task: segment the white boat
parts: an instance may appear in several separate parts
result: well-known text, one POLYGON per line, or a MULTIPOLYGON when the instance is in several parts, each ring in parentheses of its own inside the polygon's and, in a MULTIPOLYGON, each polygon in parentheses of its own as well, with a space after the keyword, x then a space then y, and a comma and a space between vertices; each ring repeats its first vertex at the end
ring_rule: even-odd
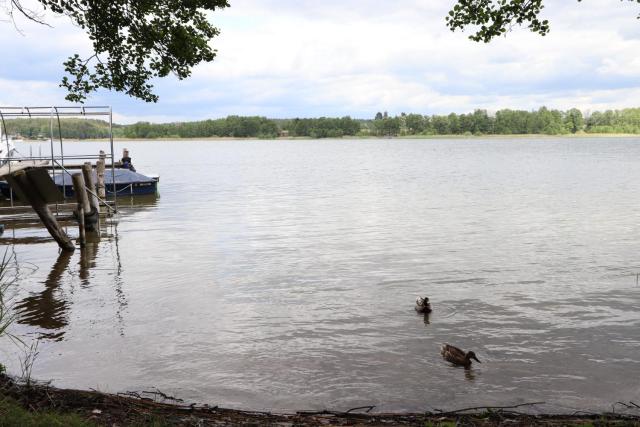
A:
POLYGON ((4 136, 0 128, 0 167, 7 163, 9 158, 14 156, 17 152, 14 144, 14 140, 12 138, 4 136))

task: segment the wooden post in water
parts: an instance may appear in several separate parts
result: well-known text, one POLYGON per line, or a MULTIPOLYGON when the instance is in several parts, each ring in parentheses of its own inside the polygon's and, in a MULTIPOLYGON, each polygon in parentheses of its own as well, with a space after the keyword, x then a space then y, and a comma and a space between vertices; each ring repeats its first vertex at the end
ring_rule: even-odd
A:
POLYGON ((24 170, 20 170, 7 177, 8 181, 19 189, 31 205, 46 228, 62 250, 70 252, 75 251, 75 246, 71 240, 62 229, 51 212, 47 204, 43 198, 34 187, 29 178, 24 170))
POLYGON ((82 171, 86 187, 86 188, 90 190, 88 193, 89 202, 92 209, 99 211, 99 201, 97 195, 95 182, 92 171, 92 166, 90 162, 85 162, 82 167, 82 171))
POLYGON ((82 167, 82 171, 86 187, 90 191, 86 192, 89 202, 90 210, 86 211, 85 225, 88 231, 94 231, 99 230, 99 214, 100 210, 98 197, 96 192, 96 188, 93 177, 91 162, 85 162, 82 167))
POLYGON ((85 188, 85 184, 83 176, 81 173, 76 173, 72 175, 72 180, 74 188, 74 191, 76 195, 76 199, 78 203, 78 209, 82 208, 86 213, 91 209, 85 188))
POLYGON ((79 226, 80 244, 82 248, 86 244, 85 225, 85 213, 91 211, 89 200, 87 196, 83 174, 79 173, 72 174, 72 180, 78 206, 78 216, 79 226))
POLYGON ((103 200, 106 200, 105 172, 106 165, 104 155, 101 151, 100 159, 97 161, 96 165, 97 185, 96 183, 98 197, 103 200))
POLYGON ((85 212, 83 207, 80 207, 78 211, 79 229, 79 235, 80 245, 83 249, 86 245, 86 238, 85 217, 85 212))

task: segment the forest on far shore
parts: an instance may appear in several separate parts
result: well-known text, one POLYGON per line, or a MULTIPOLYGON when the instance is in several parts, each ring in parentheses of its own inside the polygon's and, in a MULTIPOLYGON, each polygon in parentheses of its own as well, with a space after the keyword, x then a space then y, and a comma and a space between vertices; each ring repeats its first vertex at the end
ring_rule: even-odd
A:
MULTIPOLYGON (((186 122, 160 123, 140 122, 128 125, 113 125, 113 137, 135 139, 232 137, 243 138, 309 137, 314 138, 337 138, 345 136, 366 137, 455 135, 514 135, 539 134, 554 135, 584 133, 595 134, 640 134, 640 107, 617 110, 597 111, 586 114, 575 108, 564 111, 542 107, 533 111, 503 109, 491 114, 481 108, 469 114, 423 115, 414 113, 391 116, 386 112, 378 112, 373 119, 355 119, 348 116, 339 118, 322 117, 318 118, 273 119, 255 116, 229 116, 225 118, 186 122)), ((109 134, 109 123, 101 120, 77 118, 63 118, 60 133, 63 138, 84 139, 107 138, 109 134)), ((30 139, 49 139, 50 119, 6 119, 4 133, 30 139)), ((55 125, 54 137, 60 137, 58 130, 55 125)))

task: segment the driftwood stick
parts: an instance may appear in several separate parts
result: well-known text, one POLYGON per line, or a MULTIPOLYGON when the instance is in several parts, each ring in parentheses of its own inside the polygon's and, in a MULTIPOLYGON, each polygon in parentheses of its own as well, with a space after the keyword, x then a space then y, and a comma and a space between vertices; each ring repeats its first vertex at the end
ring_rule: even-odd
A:
POLYGON ((456 414, 457 413, 469 411, 485 410, 502 409, 511 409, 526 406, 530 406, 544 404, 547 402, 531 402, 529 403, 525 403, 516 405, 504 406, 482 406, 465 408, 456 410, 441 412, 436 415, 456 414))
POLYGON ((303 415, 307 416, 312 415, 335 415, 335 413, 331 411, 325 410, 318 411, 308 410, 300 410, 295 412, 296 415, 303 415))
POLYGON ((513 416, 518 417, 522 416, 527 417, 536 417, 539 415, 535 415, 528 413, 518 411, 510 410, 500 410, 496 412, 496 415, 499 411, 500 416, 513 416))
POLYGON ((368 409, 364 412, 367 413, 368 413, 377 406, 373 405, 367 405, 369 406, 364 406, 352 408, 346 411, 345 413, 347 414, 353 411, 359 410, 362 409, 368 409))
POLYGON ((158 389, 155 390, 157 391, 143 391, 140 393, 150 395, 159 396, 166 400, 168 400, 178 402, 184 402, 184 400, 173 396, 168 395, 162 392, 158 389))
POLYGON ((640 415, 637 415, 625 413, 608 412, 604 412, 602 413, 596 414, 593 416, 598 417, 609 417, 617 419, 636 420, 640 420, 640 415))
POLYGON ((351 412, 361 409, 368 409, 364 413, 368 413, 377 406, 373 405, 368 405, 366 406, 352 408, 346 411, 321 410, 321 411, 306 410, 296 411, 295 414, 303 416, 324 415, 331 415, 339 417, 364 417, 367 415, 351 412))
POLYGON ((616 404, 612 405, 614 409, 615 407, 615 405, 618 404, 624 406, 626 408, 631 408, 634 406, 630 405, 629 405, 623 402, 617 401, 619 402, 615 402, 615 403, 616 404))

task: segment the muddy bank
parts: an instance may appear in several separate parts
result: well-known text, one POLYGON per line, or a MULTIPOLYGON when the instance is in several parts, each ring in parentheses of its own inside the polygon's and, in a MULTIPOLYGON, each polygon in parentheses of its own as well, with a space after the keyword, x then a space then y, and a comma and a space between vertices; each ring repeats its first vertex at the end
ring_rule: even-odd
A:
POLYGON ((11 398, 30 412, 53 411, 64 414, 73 413, 98 425, 119 426, 148 424, 178 426, 236 426, 240 425, 273 426, 382 426, 398 425, 419 426, 437 425, 448 426, 459 425, 492 426, 496 425, 525 426, 535 425, 546 426, 587 425, 640 426, 640 416, 613 414, 594 414, 569 416, 549 415, 530 415, 518 411, 519 407, 491 408, 478 408, 470 412, 399 414, 368 413, 373 407, 355 408, 346 412, 325 411, 284 414, 235 410, 213 406, 188 404, 158 391, 112 394, 90 391, 55 388, 45 384, 26 386, 5 375, 0 375, 0 398, 11 398))

